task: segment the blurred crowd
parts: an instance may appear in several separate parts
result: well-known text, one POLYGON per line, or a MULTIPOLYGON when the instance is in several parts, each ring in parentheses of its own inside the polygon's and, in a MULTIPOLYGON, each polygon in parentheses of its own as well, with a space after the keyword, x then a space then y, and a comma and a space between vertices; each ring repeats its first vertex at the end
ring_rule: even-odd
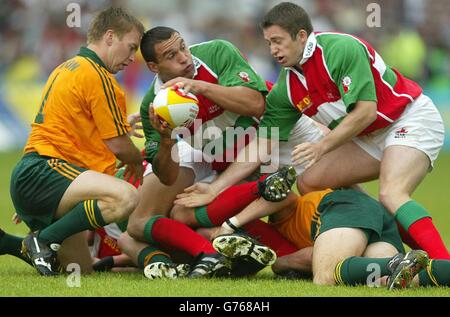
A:
MULTIPOLYGON (((278 70, 277 66, 270 57, 258 23, 264 13, 271 7, 281 1, 267 0, 127 0, 120 1, 111 0, 1 0, 0 5, 0 80, 6 76, 40 80, 45 80, 51 70, 61 62, 74 55, 85 41, 85 36, 90 20, 95 12, 110 5, 126 7, 140 18, 148 28, 159 25, 167 25, 179 30, 188 42, 192 44, 216 38, 228 39, 241 49, 255 69, 267 79, 275 81, 278 70), (77 3, 81 9, 81 27, 68 28, 66 21, 69 14, 66 10, 69 3, 77 3)), ((315 30, 345 32, 354 34, 371 42, 384 58, 387 63, 396 67, 407 76, 435 89, 443 88, 447 89, 450 85, 450 1, 445 0, 297 0, 295 2, 301 5, 311 14, 315 30), (369 27, 366 20, 372 11, 367 12, 370 3, 378 4, 380 9, 380 27, 369 27)), ((151 75, 140 62, 129 68, 119 77, 129 92, 141 94, 148 87, 151 75)))

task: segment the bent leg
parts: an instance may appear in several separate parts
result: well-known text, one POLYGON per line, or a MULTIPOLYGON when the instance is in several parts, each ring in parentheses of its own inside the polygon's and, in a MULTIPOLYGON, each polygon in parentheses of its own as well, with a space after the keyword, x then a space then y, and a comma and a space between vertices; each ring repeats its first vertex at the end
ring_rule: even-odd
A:
POLYGON ((118 241, 119 247, 124 254, 128 255, 131 260, 138 268, 143 269, 149 264, 156 262, 173 263, 172 262, 169 255, 155 247, 151 246, 147 243, 141 242, 134 239, 125 231, 120 237, 118 241))
POLYGON ((385 149, 381 163, 380 176, 380 202, 393 214, 405 203, 411 199, 411 195, 427 174, 431 163, 425 153, 413 148, 405 146, 391 146, 385 149))
POLYGON ((392 244, 382 241, 378 242, 372 243, 371 244, 367 246, 366 250, 364 252, 363 257, 372 258, 384 258, 391 257, 397 254, 398 250, 392 244))
POLYGON ((145 225, 152 216, 159 215, 168 215, 172 207, 177 194, 181 193, 187 187, 194 183, 195 176, 192 169, 181 167, 176 181, 172 186, 167 186, 161 183, 156 175, 153 173, 147 176, 145 176, 143 185, 139 189, 139 195, 140 199, 139 203, 131 215, 129 219, 127 230, 130 235, 134 238, 141 241, 145 241, 144 232, 145 225))
POLYGON ((122 180, 109 175, 104 174, 93 171, 86 171, 81 174, 73 181, 64 194, 59 204, 56 214, 56 219, 60 218, 73 208, 80 202, 88 200, 97 200, 103 217, 107 223, 115 222, 124 219, 129 216, 138 203, 138 197, 136 189, 130 184, 122 180))
POLYGON ((74 263, 79 265, 82 273, 87 274, 92 272, 92 259, 91 255, 89 251, 87 235, 87 231, 84 231, 66 238, 63 242, 58 252, 58 259, 65 272, 69 264, 73 264, 74 263))
POLYGON ((39 240, 46 244, 55 243, 59 244, 68 237, 79 232, 86 230, 93 230, 102 227, 111 222, 118 222, 126 218, 136 205, 138 198, 137 193, 133 186, 123 181, 108 175, 103 174, 92 171, 86 171, 80 175, 73 181, 64 194, 55 216, 60 218, 44 229, 39 234, 39 240))
POLYGON ((369 244, 364 252, 364 257, 352 256, 338 263, 335 269, 335 280, 337 284, 344 285, 357 285, 380 286, 382 277, 387 276, 392 273, 388 268, 388 264, 391 260, 398 252, 394 246, 385 242, 376 242, 376 243, 369 244))
POLYGON ((365 151, 353 142, 349 142, 324 155, 319 161, 309 168, 302 174, 298 178, 297 184, 299 191, 303 194, 313 191, 331 188, 349 187, 356 184, 366 182, 372 180, 377 179, 380 171, 380 162, 371 156, 365 151))
POLYGON ((431 260, 428 264, 426 269, 419 272, 413 280, 412 284, 415 286, 445 286, 450 287, 450 261, 446 260, 431 260))
POLYGON ((335 281, 334 274, 336 265, 345 259, 352 256, 360 256, 364 251, 367 245, 368 240, 363 230, 352 228, 336 228, 326 231, 319 235, 315 241, 314 246, 312 266, 313 270, 313 283, 320 285, 334 285, 335 281))
POLYGON ((450 255, 438 231, 432 222, 430 214, 426 211, 424 207, 411 199, 411 195, 426 175, 430 166, 430 161, 427 155, 423 152, 414 148, 400 145, 395 145, 389 147, 385 150, 381 165, 380 184, 380 201, 396 218, 396 219, 418 245, 429 254, 431 258, 446 259, 450 259, 450 255))

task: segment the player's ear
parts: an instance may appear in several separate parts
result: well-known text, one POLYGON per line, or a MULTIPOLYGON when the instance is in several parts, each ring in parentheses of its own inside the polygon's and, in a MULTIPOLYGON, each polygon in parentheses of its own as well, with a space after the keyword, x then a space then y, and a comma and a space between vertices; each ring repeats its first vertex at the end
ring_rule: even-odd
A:
POLYGON ((149 70, 156 74, 159 73, 159 68, 157 64, 158 63, 152 62, 148 62, 146 63, 148 68, 149 68, 149 70))
POLYGON ((114 31, 110 29, 111 30, 107 30, 104 35, 103 38, 105 42, 108 46, 111 46, 113 42, 114 31))
POLYGON ((304 29, 300 29, 297 34, 296 37, 297 40, 301 40, 299 41, 303 44, 306 43, 307 39, 308 39, 308 35, 306 31, 304 29))

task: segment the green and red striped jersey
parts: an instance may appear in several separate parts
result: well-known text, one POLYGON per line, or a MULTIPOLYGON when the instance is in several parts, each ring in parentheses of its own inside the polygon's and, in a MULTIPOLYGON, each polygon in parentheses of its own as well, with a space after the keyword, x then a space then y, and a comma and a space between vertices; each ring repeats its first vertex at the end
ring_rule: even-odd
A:
POLYGON ((382 58, 367 42, 349 34, 325 32, 311 33, 306 43, 300 66, 302 73, 294 68, 286 68, 281 71, 278 81, 267 98, 266 112, 260 127, 280 127, 280 140, 285 141, 302 112, 332 129, 336 127, 354 107, 357 101, 377 101, 377 119, 360 134, 366 134, 389 125, 401 116, 406 106, 422 93, 421 87, 416 83, 406 78, 393 68, 385 64, 382 58))
MULTIPOLYGON (((196 71, 193 79, 229 87, 238 86, 247 87, 261 92, 265 95, 267 92, 267 87, 265 82, 254 70, 236 47, 229 42, 222 40, 214 40, 190 46, 190 49, 196 71)), ((199 102, 199 111, 197 119, 201 120, 203 130, 209 128, 215 127, 219 129, 223 132, 229 127, 241 127, 245 128, 257 124, 257 120, 251 117, 242 116, 238 114, 225 110, 210 100, 201 95, 197 95, 199 102)), ((151 163, 159 148, 160 136, 158 132, 151 126, 149 118, 149 105, 154 99, 162 84, 160 78, 156 76, 144 98, 141 104, 140 110, 146 139, 145 146, 145 156, 147 161, 151 163)), ((197 137, 205 144, 213 140, 205 137, 205 133, 197 136, 196 133, 202 133, 201 129, 193 130, 198 125, 193 125, 189 128, 193 137, 197 137)), ((221 140, 216 140, 216 142, 224 142, 221 140)))

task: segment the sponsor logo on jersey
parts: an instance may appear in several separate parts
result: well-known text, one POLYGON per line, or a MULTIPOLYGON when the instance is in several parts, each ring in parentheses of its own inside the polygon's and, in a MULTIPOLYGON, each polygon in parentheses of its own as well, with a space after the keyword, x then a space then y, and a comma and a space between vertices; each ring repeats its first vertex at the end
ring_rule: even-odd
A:
POLYGON ((159 143, 155 141, 150 141, 148 144, 149 148, 152 149, 157 149, 159 145, 159 143))
POLYGON ((249 82, 250 80, 249 74, 246 72, 239 72, 238 75, 244 82, 249 82))
POLYGON ((215 113, 216 112, 221 110, 221 109, 218 105, 214 104, 214 105, 208 107, 208 113, 211 114, 215 113))
POLYGON ((306 47, 304 56, 306 57, 310 57, 312 55, 312 51, 314 48, 314 44, 313 42, 309 42, 306 47))
POLYGON ((120 249, 119 249, 117 240, 107 235, 105 235, 103 239, 103 243, 111 249, 116 252, 120 252, 120 249))
POLYGON ((302 112, 306 109, 312 105, 312 101, 309 95, 307 96, 306 96, 297 103, 296 108, 301 112, 302 112))
POLYGON ((405 139, 407 137, 408 131, 409 130, 407 130, 403 127, 395 131, 395 135, 394 138, 399 139, 405 139))
POLYGON ((201 65, 200 61, 199 61, 195 58, 193 58, 193 62, 194 66, 196 69, 200 67, 201 65))

